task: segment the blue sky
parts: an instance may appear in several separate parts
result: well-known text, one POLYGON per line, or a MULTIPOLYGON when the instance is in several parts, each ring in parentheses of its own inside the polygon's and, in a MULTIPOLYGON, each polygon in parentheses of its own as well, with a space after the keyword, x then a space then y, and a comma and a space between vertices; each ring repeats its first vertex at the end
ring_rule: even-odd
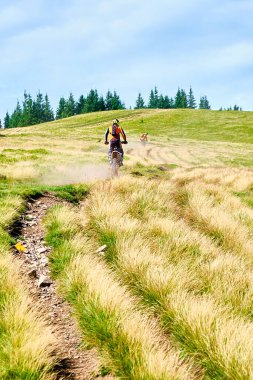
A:
POLYGON ((247 0, 137 0, 96 0, 90 1, 82 0, 0 0, 0 118, 4 117, 6 110, 12 111, 18 99, 22 100, 24 90, 35 96, 38 90, 48 94, 52 105, 56 108, 59 98, 72 92, 76 99, 82 94, 86 94, 91 88, 97 88, 99 93, 104 95, 108 89, 117 91, 127 106, 134 106, 139 90, 146 101, 151 88, 156 85, 161 93, 174 96, 179 86, 187 90, 192 86, 196 99, 206 94, 214 110, 222 106, 238 104, 245 110, 253 110, 253 0, 247 0))

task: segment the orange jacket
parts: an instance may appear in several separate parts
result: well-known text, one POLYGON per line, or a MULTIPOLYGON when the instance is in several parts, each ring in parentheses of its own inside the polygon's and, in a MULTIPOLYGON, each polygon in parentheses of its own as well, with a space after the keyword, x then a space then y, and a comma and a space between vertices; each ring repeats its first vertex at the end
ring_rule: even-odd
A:
POLYGON ((118 135, 114 136, 112 134, 112 126, 111 126, 106 130, 105 135, 105 140, 107 143, 108 139, 108 135, 109 137, 109 141, 119 141, 120 139, 120 134, 125 142, 126 140, 126 136, 124 131, 121 127, 117 126, 116 133, 118 135))

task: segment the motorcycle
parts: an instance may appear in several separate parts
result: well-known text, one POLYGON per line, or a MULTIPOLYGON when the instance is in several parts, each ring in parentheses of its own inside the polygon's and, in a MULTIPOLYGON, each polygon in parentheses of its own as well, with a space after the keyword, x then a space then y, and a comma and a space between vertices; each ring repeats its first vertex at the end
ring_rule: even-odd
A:
MULTIPOLYGON (((123 157, 121 152, 119 151, 117 146, 115 146, 110 154, 109 152, 108 154, 108 158, 111 169, 112 178, 117 177, 118 175, 118 170, 120 166, 123 166, 123 157)), ((123 141, 120 142, 123 144, 127 144, 127 142, 123 141)))

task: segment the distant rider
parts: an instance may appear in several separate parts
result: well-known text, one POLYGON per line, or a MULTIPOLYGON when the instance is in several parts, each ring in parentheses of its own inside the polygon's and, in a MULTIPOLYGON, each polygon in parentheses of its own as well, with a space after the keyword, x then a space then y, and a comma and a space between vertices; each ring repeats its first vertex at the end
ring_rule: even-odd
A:
POLYGON ((148 133, 142 133, 140 137, 140 141, 145 145, 147 143, 148 137, 147 139, 148 133))
POLYGON ((121 153, 121 165, 123 165, 123 159, 124 153, 120 139, 120 136, 122 136, 124 145, 125 144, 127 144, 126 136, 124 131, 119 125, 119 121, 118 119, 114 119, 111 126, 106 130, 105 135, 105 139, 104 143, 107 144, 111 143, 110 144, 108 154, 109 161, 111 160, 111 156, 112 152, 116 146, 117 150, 121 153), (108 143, 108 139, 109 137, 109 141, 108 143))

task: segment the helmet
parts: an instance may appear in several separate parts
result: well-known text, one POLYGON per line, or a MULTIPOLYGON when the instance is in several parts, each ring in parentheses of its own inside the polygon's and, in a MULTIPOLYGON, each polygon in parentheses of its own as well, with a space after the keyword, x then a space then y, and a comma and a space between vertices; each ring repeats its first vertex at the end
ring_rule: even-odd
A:
POLYGON ((119 124, 119 120, 117 118, 113 120, 113 124, 117 124, 118 125, 119 124))

